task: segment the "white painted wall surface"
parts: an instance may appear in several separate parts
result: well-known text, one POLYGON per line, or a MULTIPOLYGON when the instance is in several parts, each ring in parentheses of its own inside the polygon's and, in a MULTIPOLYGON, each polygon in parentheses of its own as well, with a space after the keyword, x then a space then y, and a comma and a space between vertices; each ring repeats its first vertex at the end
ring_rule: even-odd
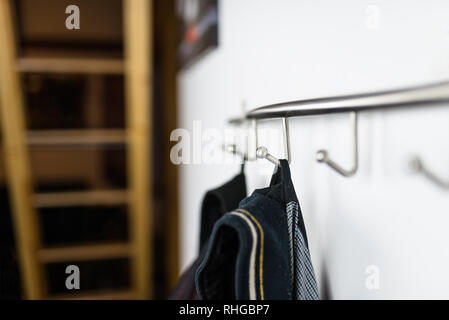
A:
MULTIPOLYGON (((432 170, 449 180, 449 106, 404 110, 366 112, 359 115, 360 167, 354 178, 343 178, 326 166, 315 162, 314 155, 318 149, 327 148, 332 156, 343 165, 350 166, 350 131, 348 114, 291 119, 290 123, 292 150, 292 177, 302 208, 319 285, 323 287, 326 274, 331 299, 449 298, 449 191, 438 188, 419 175, 413 175, 406 169, 409 155, 419 154, 432 170), (379 289, 373 290, 366 286, 366 268, 372 264, 379 268, 379 289)), ((389 89, 449 79, 449 1, 373 0, 220 0, 220 47, 179 75, 179 127, 192 130, 193 120, 201 120, 203 128, 226 129, 226 119, 240 114, 242 100, 246 100, 248 108, 291 100, 389 89), (379 24, 377 29, 371 27, 373 10, 379 10, 379 24)), ((201 201, 205 191, 223 183, 239 170, 238 165, 203 165, 181 165, 181 261, 184 268, 196 257, 199 234, 199 217, 201 201)), ((266 186, 268 177, 261 175, 261 168, 271 168, 270 164, 260 160, 247 166, 249 189, 266 186)), ((268 143, 262 139, 259 144, 265 145, 277 156, 282 156, 282 140, 268 143)), ((280 120, 260 124, 261 128, 281 128, 280 120)))

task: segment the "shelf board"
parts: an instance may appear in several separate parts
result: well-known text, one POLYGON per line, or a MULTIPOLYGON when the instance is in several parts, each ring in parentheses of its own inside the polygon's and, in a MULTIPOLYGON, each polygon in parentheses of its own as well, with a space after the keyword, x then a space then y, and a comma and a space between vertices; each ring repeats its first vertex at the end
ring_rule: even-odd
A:
POLYGON ((105 244, 90 244, 86 245, 51 247, 38 250, 37 254, 38 260, 42 263, 54 263, 70 261, 99 260, 118 258, 126 258, 131 256, 132 252, 132 246, 128 243, 107 243, 105 244))
POLYGON ((95 291, 91 291, 79 293, 69 293, 53 295, 48 296, 47 299, 54 300, 133 300, 137 298, 136 292, 129 289, 124 289, 119 290, 115 289, 116 290, 105 291, 107 290, 95 291))
POLYGON ((128 203, 128 191, 120 189, 114 189, 110 190, 103 190, 59 192, 46 192, 34 194, 34 206, 37 208, 70 207, 79 206, 90 206, 101 205, 105 206, 124 205, 128 203))
POLYGON ((123 129, 63 129, 59 130, 28 130, 27 137, 28 144, 32 147, 67 146, 65 147, 76 146, 93 146, 98 145, 121 144, 126 144, 126 131, 123 129))
POLYGON ((109 58, 56 58, 34 57, 23 57, 17 59, 17 69, 19 72, 30 73, 65 73, 88 74, 123 74, 124 68, 123 59, 109 58))

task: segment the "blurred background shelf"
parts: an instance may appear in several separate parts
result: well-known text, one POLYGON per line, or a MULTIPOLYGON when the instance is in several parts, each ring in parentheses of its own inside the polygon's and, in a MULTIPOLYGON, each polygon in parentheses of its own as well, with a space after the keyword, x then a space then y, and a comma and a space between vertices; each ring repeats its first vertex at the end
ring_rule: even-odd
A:
POLYGON ((38 258, 41 263, 50 263, 85 260, 95 260, 130 257, 133 254, 132 247, 129 243, 112 243, 108 244, 94 244, 74 246, 65 246, 49 248, 43 248, 38 251, 38 258))
POLYGON ((34 194, 34 204, 36 208, 66 207, 75 206, 92 206, 96 205, 107 206, 126 205, 128 202, 128 195, 127 190, 95 190, 91 191, 65 192, 56 192, 38 193, 34 194))
POLYGON ((2 48, 0 55, 0 103, 2 131, 1 156, 7 175, 0 174, 8 183, 24 299, 39 299, 54 296, 111 299, 144 299, 154 297, 153 207, 152 172, 152 88, 152 0, 81 0, 76 3, 83 8, 83 28, 74 33, 64 27, 66 3, 58 0, 20 1, 0 0, 0 41, 2 48), (84 288, 90 288, 88 293, 71 292, 64 295, 64 263, 80 262, 84 288), (119 284, 127 287, 118 290, 114 286, 119 284), (94 262, 102 265, 87 265, 94 262))
POLYGON ((85 146, 125 144, 126 142, 126 131, 123 129, 66 129, 62 130, 29 130, 27 138, 28 144, 32 147, 44 147, 57 146, 61 147, 80 146, 85 146))
POLYGON ((113 291, 94 291, 82 293, 66 294, 54 295, 50 295, 46 298, 53 300, 133 300, 138 298, 135 292, 131 290, 115 290, 113 291))
POLYGON ((29 57, 27 58, 19 58, 17 64, 17 69, 19 72, 36 73, 63 73, 68 74, 72 73, 79 74, 123 74, 124 70, 124 64, 122 59, 98 58, 55 58, 33 57, 29 57))

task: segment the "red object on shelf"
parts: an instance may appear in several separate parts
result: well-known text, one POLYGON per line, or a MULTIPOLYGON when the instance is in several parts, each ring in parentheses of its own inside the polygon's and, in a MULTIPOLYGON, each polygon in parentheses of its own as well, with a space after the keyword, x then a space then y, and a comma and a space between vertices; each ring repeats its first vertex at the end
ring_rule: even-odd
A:
POLYGON ((194 26, 189 27, 185 35, 185 40, 189 43, 193 43, 197 41, 199 37, 199 33, 197 28, 196 25, 192 25, 194 26))

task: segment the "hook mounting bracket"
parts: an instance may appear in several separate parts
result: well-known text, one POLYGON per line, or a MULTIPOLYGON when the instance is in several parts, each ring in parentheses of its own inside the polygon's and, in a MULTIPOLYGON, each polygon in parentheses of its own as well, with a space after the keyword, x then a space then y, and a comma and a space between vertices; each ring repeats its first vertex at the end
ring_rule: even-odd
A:
MULTIPOLYGON (((259 159, 265 159, 271 162, 276 166, 280 166, 280 161, 269 153, 267 148, 263 146, 258 146, 257 120, 254 120, 254 124, 256 141, 256 157, 259 159)), ((290 140, 289 125, 288 118, 284 117, 282 120, 284 148, 285 156, 289 164, 291 163, 291 155, 290 140)))

